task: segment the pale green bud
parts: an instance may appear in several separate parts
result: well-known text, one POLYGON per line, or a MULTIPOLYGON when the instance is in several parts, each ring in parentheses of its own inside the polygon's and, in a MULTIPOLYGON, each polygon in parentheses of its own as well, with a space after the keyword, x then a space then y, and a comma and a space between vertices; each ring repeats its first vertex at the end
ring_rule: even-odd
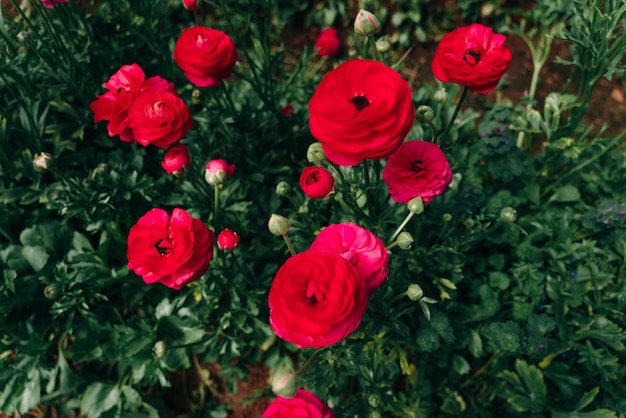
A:
POLYGON ((282 181, 277 184, 276 189, 276 194, 280 196, 285 196, 290 192, 291 188, 291 186, 287 183, 288 182, 282 181))
POLYGON ((375 393, 371 394, 370 394, 368 398, 368 402, 371 407, 375 408, 379 407, 381 400, 381 398, 379 394, 375 393))
POLYGON ((358 12, 354 24, 354 30, 357 35, 365 36, 372 35, 378 32, 380 28, 380 22, 376 16, 372 13, 363 9, 358 12))
POLYGON ((503 221, 508 223, 512 223, 516 220, 517 214, 516 210, 513 208, 509 207, 505 207, 501 210, 500 214, 500 218, 499 219, 503 221))
POLYGON ((311 163, 315 165, 320 166, 325 160, 326 162, 326 157, 323 150, 321 142, 315 142, 308 147, 307 152, 307 160, 311 163))
POLYGON ((272 374, 270 381, 272 391, 276 396, 280 396, 286 398, 290 398, 294 396, 298 388, 298 379, 294 372, 288 367, 284 366, 272 374))
POLYGON ((407 232, 401 232, 398 236, 396 240, 397 241, 397 245, 402 249, 407 250, 405 249, 410 249, 411 247, 414 242, 414 240, 411 234, 407 232))
POLYGON ((290 220, 280 215, 272 214, 268 222, 268 228, 273 235, 280 236, 286 234, 290 226, 290 220))
POLYGON ((59 295, 60 292, 59 285, 55 283, 46 286, 43 291, 44 295, 47 299, 52 300, 56 299, 59 295))
POLYGON ((434 117, 434 113, 433 109, 429 106, 425 105, 420 105, 417 110, 416 113, 416 119, 421 123, 427 123, 432 121, 434 117))
POLYGON ((452 216, 450 213, 444 213, 442 216, 442 221, 447 223, 451 221, 453 217, 452 216))
POLYGON ((55 164, 56 160, 54 156, 46 152, 41 152, 43 153, 36 154, 34 159, 32 163, 34 168, 37 172, 43 173, 47 171, 55 164))
POLYGON ((191 100, 192 104, 196 105, 200 103, 201 93, 200 89, 194 89, 192 92, 192 98, 191 100))
POLYGON ((418 197, 411 199, 407 204, 409 211, 415 214, 420 214, 424 212, 424 205, 421 197, 418 196, 418 197))
POLYGON ((419 285, 415 284, 410 284, 412 285, 409 285, 406 293, 410 300, 414 301, 418 301, 423 298, 424 293, 422 289, 419 285))
POLYGON ((434 95, 434 100, 439 103, 445 103, 448 99, 448 94, 444 88, 440 88, 434 95))
POLYGON ((376 41, 376 46, 377 50, 381 53, 384 53, 388 51, 391 47, 391 43, 386 39, 380 39, 376 41))
POLYGON ((153 347, 153 353, 156 357, 160 359, 161 358, 165 355, 166 349, 166 345, 164 341, 157 341, 153 347))

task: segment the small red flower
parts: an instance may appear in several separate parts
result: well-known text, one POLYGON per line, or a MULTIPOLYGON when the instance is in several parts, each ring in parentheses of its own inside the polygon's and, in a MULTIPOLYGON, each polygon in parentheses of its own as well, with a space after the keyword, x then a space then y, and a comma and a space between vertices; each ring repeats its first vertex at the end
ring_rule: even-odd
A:
POLYGON ((227 228, 220 232, 217 239, 218 246, 221 250, 228 251, 232 251, 238 245, 240 241, 240 237, 236 232, 232 230, 227 228))
POLYGON ((195 11, 197 4, 197 0, 182 0, 183 5, 187 10, 191 11, 195 11))
POLYGON ((411 140, 404 143, 395 153, 391 155, 383 171, 382 176, 388 187, 390 195, 394 201, 406 204, 413 198, 420 197, 424 203, 431 202, 435 196, 441 195, 452 180, 452 172, 444 153, 437 145, 431 142, 411 140))
POLYGON ((326 74, 316 89, 309 103, 310 118, 309 124, 312 135, 322 143, 324 153, 329 160, 339 165, 350 166, 356 165, 366 158, 376 160, 386 158, 398 148, 413 126, 415 115, 410 85, 396 71, 377 61, 353 59, 340 65, 326 74))
POLYGON ((286 105, 281 109, 281 115, 283 118, 287 118, 293 116, 294 113, 294 109, 292 105, 290 104, 286 105))
POLYGON ((307 197, 314 198, 324 198, 334 191, 335 180, 331 173, 325 167, 312 166, 303 168, 300 178, 300 186, 307 197))
POLYGON ((339 51, 341 43, 339 38, 337 29, 333 28, 324 28, 320 33, 317 38, 315 42, 315 50, 317 55, 322 57, 326 56, 328 57, 332 57, 336 56, 339 51))
POLYGON ((172 174, 177 176, 182 174, 190 162, 190 154, 188 149, 184 144, 180 144, 172 147, 168 149, 161 164, 163 168, 167 173, 172 174))
POLYGON ((155 208, 147 212, 129 231, 127 255, 128 261, 128 268, 141 276, 145 282, 149 284, 159 282, 166 286, 177 290, 200 277, 207 271, 213 256, 214 233, 199 220, 191 217, 184 209, 175 208, 170 216, 165 210, 155 208))
POLYGON ((288 398, 280 396, 276 397, 263 414, 261 418, 294 418, 298 417, 315 418, 334 418, 335 416, 333 411, 327 404, 323 402, 314 394, 298 388, 294 397, 288 398))
POLYGON ((478 24, 473 24, 468 26, 460 27, 444 35, 437 47, 431 66, 432 72, 437 79, 443 82, 452 82, 466 87, 475 93, 484 94, 488 93, 495 88, 504 74, 509 68, 512 55, 509 49, 503 45, 506 39, 505 35, 493 33, 491 28, 478 24))
POLYGON ((181 35, 176 42, 174 49, 173 58, 176 63, 183 71, 185 75, 191 83, 199 87, 215 87, 221 84, 221 80, 229 78, 238 56, 233 42, 229 36, 222 31, 202 26, 195 26, 183 30, 181 35))
POLYGON ((224 181, 231 177, 234 172, 235 168, 235 164, 230 164, 225 161, 226 160, 220 159, 211 160, 207 163, 205 171, 205 179, 209 184, 213 186, 217 186, 221 185, 224 181))
POLYGON ((47 8, 51 9, 55 7, 53 6, 56 5, 59 3, 68 2, 71 0, 42 0, 42 4, 47 8))

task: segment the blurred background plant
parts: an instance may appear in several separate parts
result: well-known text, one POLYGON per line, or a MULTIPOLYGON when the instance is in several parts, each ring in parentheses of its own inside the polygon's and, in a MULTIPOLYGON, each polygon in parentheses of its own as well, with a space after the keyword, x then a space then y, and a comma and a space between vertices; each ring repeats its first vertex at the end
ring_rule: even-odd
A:
MULTIPOLYGON (((232 77, 216 89, 196 89, 171 60, 174 41, 195 19, 178 1, 121 0, 68 2, 47 10, 38 0, 2 2, 0 81, 0 266, 0 412, 7 414, 114 416, 243 416, 242 408, 222 395, 239 391, 253 369, 300 368, 300 383, 332 406, 337 417, 533 416, 610 418, 626 416, 625 354, 624 350, 626 161, 622 144, 624 126, 592 126, 586 115, 599 80, 622 80, 626 5, 620 0, 535 1, 530 8, 499 1, 458 0, 456 9, 432 1, 320 2, 249 0, 206 2, 197 16, 203 24, 226 31, 235 41, 240 58, 232 77), (390 278, 372 298, 360 329, 339 344, 319 350, 300 350, 276 337, 268 324, 267 293, 276 270, 289 255, 284 243, 266 230, 270 214, 279 213, 291 220, 290 236, 297 251, 306 249, 322 226, 348 220, 357 212, 361 223, 387 241, 407 214, 406 206, 391 203, 376 171, 358 166, 344 170, 345 181, 330 200, 307 199, 296 186, 311 139, 307 123, 309 99, 324 73, 346 57, 358 55, 350 24, 360 6, 377 14, 391 45, 382 58, 412 81, 414 104, 433 108, 432 126, 417 123, 408 138, 429 140, 434 130, 443 131, 454 110, 459 86, 437 84, 423 73, 411 73, 412 45, 431 45, 461 22, 481 21, 526 42, 533 67, 522 98, 507 99, 507 76, 500 91, 465 104, 443 146, 455 174, 454 186, 405 226, 415 242, 391 248, 390 278), (104 126, 94 124, 89 104, 120 65, 138 62, 148 76, 159 75, 172 82, 189 107, 196 124, 182 142, 190 149, 192 163, 182 177, 169 176, 160 166, 164 151, 110 139, 104 126), (207 275, 176 293, 158 284, 149 286, 127 269, 126 240, 129 228, 152 207, 182 207, 214 229, 233 228, 242 240, 233 252, 217 251, 207 275), (214 192, 204 181, 204 164, 215 157, 236 164, 236 172, 220 191, 219 211, 213 212, 214 192), (326 25, 340 28, 345 54, 320 64, 313 48, 314 34, 326 25), (569 75, 562 85, 542 84, 556 41, 571 52, 555 59, 569 75)), ((269 383, 262 378, 244 401, 264 408, 272 396, 269 383)))

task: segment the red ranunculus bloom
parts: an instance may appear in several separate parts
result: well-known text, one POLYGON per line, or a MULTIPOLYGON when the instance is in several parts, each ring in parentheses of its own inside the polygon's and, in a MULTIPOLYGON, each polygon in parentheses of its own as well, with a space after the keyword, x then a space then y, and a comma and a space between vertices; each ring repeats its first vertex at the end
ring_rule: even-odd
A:
POLYGON ((466 87, 475 93, 484 94, 488 93, 495 88, 504 74, 509 68, 512 55, 509 49, 503 45, 506 39, 505 35, 493 33, 491 28, 478 24, 474 24, 467 26, 461 27, 444 35, 437 47, 431 65, 432 72, 437 79, 443 82, 452 82, 466 87))
POLYGON ((395 153, 391 155, 383 171, 382 176, 387 185, 392 199, 400 203, 407 203, 412 199, 420 196, 425 203, 431 202, 435 196, 441 195, 452 180, 452 172, 444 153, 437 145, 431 142, 413 140, 403 143, 395 153))
POLYGON ((207 270, 213 255, 214 233, 204 224, 199 220, 193 218, 183 209, 174 209, 171 216, 164 210, 156 208, 146 212, 129 231, 127 255, 129 269, 141 276, 145 282, 149 284, 159 282, 166 286, 177 290, 202 276, 207 270))
POLYGON ((202 26, 195 26, 184 30, 175 44, 173 58, 176 63, 183 71, 190 82, 199 87, 214 87, 219 85, 222 79, 229 79, 238 56, 233 42, 229 36, 222 31, 202 26))
POLYGON ((311 198, 323 198, 327 196, 333 191, 335 183, 334 177, 332 175, 326 168, 315 166, 304 167, 300 177, 300 187, 307 196, 311 198))
POLYGON ((389 258, 387 249, 381 239, 370 231, 351 222, 333 224, 326 227, 319 233, 311 245, 310 250, 326 252, 337 254, 354 265, 364 281, 368 295, 372 295, 387 278, 389 258))
POLYGON ((146 80, 144 71, 136 64, 122 66, 103 86, 109 91, 99 96, 90 104, 90 108, 94 113, 94 122, 109 121, 107 128, 108 133, 111 137, 119 135, 121 140, 131 143, 134 139, 132 129, 128 127, 128 111, 135 100, 142 92, 151 91, 166 91, 175 94, 174 85, 159 76, 155 76, 146 80))
POLYGON ((364 282, 355 267, 337 254, 308 250, 290 257, 278 270, 269 291, 270 324, 275 333, 281 338, 301 348, 309 347, 318 348, 332 345, 346 337, 357 328, 368 305, 368 299, 364 282))
POLYGON ((183 6, 190 11, 195 11, 197 4, 197 0, 182 0, 183 6))
POLYGON ((186 168, 190 162, 190 154, 188 148, 182 144, 178 144, 168 149, 161 164, 163 168, 167 173, 172 174, 177 176, 183 173, 186 168))
POLYGON ((219 248, 225 251, 231 251, 240 243, 240 238, 238 234, 234 231, 230 229, 226 228, 218 234, 217 242, 219 248))
POLYGON ((310 118, 309 123, 312 135, 322 143, 324 152, 329 160, 337 164, 347 166, 355 165, 367 158, 376 160, 385 158, 398 148, 413 126, 415 115, 410 86, 396 71, 379 62, 361 59, 353 59, 340 65, 325 75, 315 91, 309 103, 310 118))
POLYGON ((42 0, 42 4, 47 8, 51 9, 56 5, 60 3, 67 2, 71 1, 69 0, 42 0))
POLYGON ((144 146, 151 145, 161 148, 166 148, 182 139, 185 134, 193 127, 193 120, 186 104, 179 96, 167 91, 146 91, 139 95, 135 100, 128 111, 128 127, 132 129, 133 136, 136 142, 144 146))
POLYGON ((339 38, 337 29, 333 28, 324 28, 320 33, 317 38, 315 42, 315 50, 317 55, 322 57, 327 56, 332 57, 336 56, 339 51, 341 42, 339 38))
POLYGON ((275 399, 264 412, 261 418, 335 418, 334 413, 327 404, 323 402, 314 394, 298 388, 294 397, 288 398, 278 396, 275 399))

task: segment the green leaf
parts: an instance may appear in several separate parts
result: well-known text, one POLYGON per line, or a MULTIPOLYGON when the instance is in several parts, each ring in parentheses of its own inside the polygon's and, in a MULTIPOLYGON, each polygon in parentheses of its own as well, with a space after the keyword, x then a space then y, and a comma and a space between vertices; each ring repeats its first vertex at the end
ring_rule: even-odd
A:
POLYGON ((480 336, 476 331, 472 330, 470 336, 468 344, 468 348, 471 354, 476 358, 480 358, 483 354, 483 347, 482 340, 480 336))
POLYGON ((45 266, 49 258, 49 255, 43 247, 39 246, 25 246, 22 250, 22 254, 24 258, 29 264, 35 272, 41 271, 45 266))
POLYGON ((602 408, 600 409, 588 412, 580 412, 576 411, 568 412, 553 411, 550 418, 618 418, 617 414, 610 410, 602 408))
POLYGON ((470 369, 470 366, 468 362, 462 357, 458 355, 454 355, 452 359, 452 364, 454 371, 460 375, 464 375, 469 373, 470 369))
POLYGON ((81 414, 84 414, 90 418, 97 418, 107 411, 117 407, 120 402, 120 392, 118 387, 114 385, 98 382, 94 382, 86 390, 82 398, 80 406, 81 414))
POLYGON ((596 386, 589 391, 584 393, 583 397, 581 398, 576 407, 575 410, 578 411, 582 410, 592 402, 599 392, 600 390, 599 386, 596 386))
POLYGON ((549 200, 550 202, 554 201, 559 202, 572 202, 579 201, 581 197, 579 190, 575 186, 571 185, 565 185, 556 190, 556 192, 551 196, 549 200))

